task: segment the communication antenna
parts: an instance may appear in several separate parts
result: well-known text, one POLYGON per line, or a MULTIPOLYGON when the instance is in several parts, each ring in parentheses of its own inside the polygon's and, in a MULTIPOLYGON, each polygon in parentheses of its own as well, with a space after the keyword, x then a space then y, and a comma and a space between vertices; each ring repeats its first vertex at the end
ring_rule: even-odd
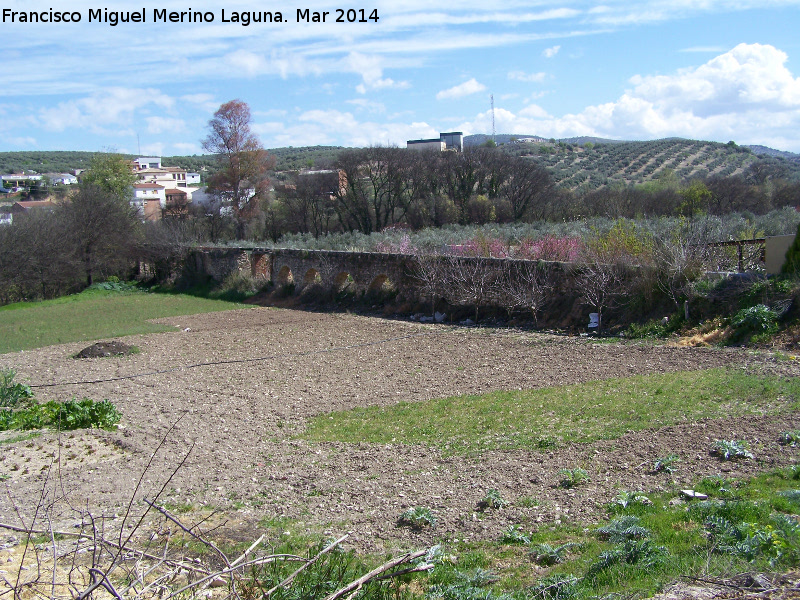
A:
POLYGON ((138 132, 137 133, 137 142, 138 152, 141 157, 141 153, 140 140, 138 132))
POLYGON ((493 94, 490 94, 490 98, 492 117, 492 140, 494 143, 495 139, 495 114, 494 105, 493 94))

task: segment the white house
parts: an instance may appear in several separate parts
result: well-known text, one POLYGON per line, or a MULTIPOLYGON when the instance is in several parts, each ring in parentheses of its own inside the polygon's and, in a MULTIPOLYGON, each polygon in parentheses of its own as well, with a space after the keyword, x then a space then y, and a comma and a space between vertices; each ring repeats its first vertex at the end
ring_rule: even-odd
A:
POLYGON ((62 173, 60 174, 50 174, 49 176, 50 180, 53 185, 57 185, 61 184, 66 185, 74 185, 78 184, 78 180, 76 176, 66 173, 62 173))

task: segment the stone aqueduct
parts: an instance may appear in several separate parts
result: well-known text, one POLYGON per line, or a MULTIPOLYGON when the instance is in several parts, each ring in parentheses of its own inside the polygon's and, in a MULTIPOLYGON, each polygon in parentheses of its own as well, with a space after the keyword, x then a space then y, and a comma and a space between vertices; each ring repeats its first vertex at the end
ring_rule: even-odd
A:
POLYGON ((219 282, 234 272, 247 274, 254 278, 272 282, 277 286, 292 285, 296 293, 301 293, 307 288, 316 286, 357 295, 380 291, 391 288, 404 297, 414 295, 413 257, 408 255, 380 253, 280 249, 242 248, 195 248, 190 253, 185 265, 197 274, 207 276, 219 282))

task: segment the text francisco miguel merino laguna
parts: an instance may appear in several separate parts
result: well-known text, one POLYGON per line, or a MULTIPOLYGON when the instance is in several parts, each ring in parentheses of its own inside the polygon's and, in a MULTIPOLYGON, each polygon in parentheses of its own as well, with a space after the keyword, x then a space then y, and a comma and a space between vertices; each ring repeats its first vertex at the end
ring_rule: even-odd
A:
MULTIPOLYGON (((104 23, 113 26, 123 23, 210 23, 215 21, 216 15, 213 11, 171 11, 155 8, 151 10, 152 19, 148 22, 146 9, 131 11, 110 11, 106 8, 88 10, 88 22, 104 23)), ((296 21, 300 23, 323 23, 327 22, 346 23, 365 23, 378 21, 377 9, 351 8, 317 12, 306 9, 297 9, 296 21)), ((78 11, 60 10, 36 11, 13 11, 7 8, 2 8, 2 23, 80 23, 84 15, 78 11)), ((236 23, 245 26, 255 23, 289 22, 280 11, 228 11, 221 9, 220 23, 236 23)))

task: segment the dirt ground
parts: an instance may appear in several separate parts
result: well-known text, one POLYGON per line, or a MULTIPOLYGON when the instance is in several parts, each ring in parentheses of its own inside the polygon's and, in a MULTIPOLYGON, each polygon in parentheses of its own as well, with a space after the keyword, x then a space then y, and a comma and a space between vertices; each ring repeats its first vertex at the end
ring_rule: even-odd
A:
POLYGON ((30 523, 37 504, 47 504, 56 528, 75 527, 83 510, 108 518, 109 528, 119 524, 132 497, 134 514, 142 514, 141 498, 151 498, 164 486, 161 501, 176 510, 218 507, 228 518, 231 535, 254 540, 264 522, 296 533, 351 534, 350 545, 369 552, 418 547, 438 541, 495 539, 511 524, 523 523, 530 528, 560 522, 596 523, 605 515, 604 507, 621 489, 648 491, 674 489, 706 475, 737 477, 796 462, 799 451, 777 445, 778 432, 800 428, 800 413, 687 423, 652 431, 631 432, 621 438, 543 452, 489 451, 477 457, 443 457, 437 450, 417 446, 305 442, 295 438, 309 417, 334 410, 504 389, 533 388, 622 376, 726 366, 767 370, 791 377, 800 375, 800 360, 780 360, 766 352, 668 347, 646 343, 613 343, 511 330, 489 330, 389 320, 346 314, 325 314, 261 307, 160 320, 178 327, 175 332, 126 337, 124 342, 141 350, 128 356, 87 359, 72 358, 87 343, 72 343, 0 356, 0 367, 16 369, 18 380, 34 385, 39 400, 87 397, 112 400, 123 415, 119 430, 52 433, 0 445, 0 471, 7 491, 0 493, 0 521, 30 523), (758 449, 756 460, 725 464, 707 454, 712 440, 746 439, 758 449), (418 531, 396 525, 401 511, 417 505, 433 508, 439 520, 435 529, 418 531), (585 467, 592 482, 569 491, 556 487, 560 467, 585 467), (496 488, 511 506, 481 514, 476 507, 489 488, 496 488), (673 475, 648 473, 654 458, 673 453, 683 458, 673 475))

